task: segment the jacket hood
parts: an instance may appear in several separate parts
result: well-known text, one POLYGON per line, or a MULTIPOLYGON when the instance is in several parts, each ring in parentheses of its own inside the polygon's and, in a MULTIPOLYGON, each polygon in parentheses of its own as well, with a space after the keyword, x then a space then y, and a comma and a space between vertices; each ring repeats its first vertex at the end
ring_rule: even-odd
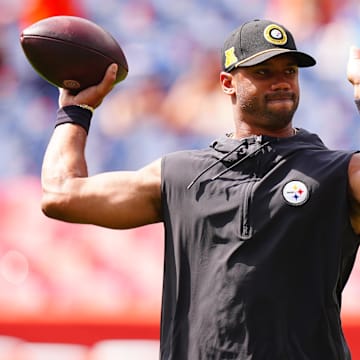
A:
POLYGON ((318 136, 303 129, 298 129, 296 135, 289 137, 281 138, 266 136, 252 136, 241 139, 233 139, 227 136, 222 137, 210 144, 210 147, 213 151, 213 155, 216 160, 207 167, 194 178, 187 187, 189 189, 206 173, 221 162, 227 167, 209 179, 214 180, 231 170, 240 164, 246 162, 247 159, 258 156, 260 153, 267 154, 271 153, 274 157, 278 156, 282 157, 289 156, 294 152, 304 149, 327 149, 318 136))
POLYGON ((241 139, 234 139, 227 136, 224 136, 212 142, 209 146, 217 153, 216 157, 221 158, 226 154, 233 153, 226 158, 227 161, 235 161, 247 154, 255 150, 266 143, 272 148, 282 152, 287 151, 291 151, 293 147, 289 147, 290 143, 292 145, 296 144, 295 150, 302 148, 311 149, 328 149, 317 135, 300 128, 294 136, 283 138, 273 137, 260 135, 258 136, 255 135, 241 139))

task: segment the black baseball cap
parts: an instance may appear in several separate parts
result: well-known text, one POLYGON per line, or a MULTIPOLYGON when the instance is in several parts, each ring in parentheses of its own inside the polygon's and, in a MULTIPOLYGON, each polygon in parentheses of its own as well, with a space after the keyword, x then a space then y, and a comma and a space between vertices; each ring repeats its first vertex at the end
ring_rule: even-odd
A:
POLYGON ((288 53, 292 54, 296 60, 299 67, 309 67, 316 64, 316 60, 311 56, 303 52, 297 50, 293 36, 285 27, 277 23, 267 20, 254 20, 245 23, 231 33, 224 43, 222 54, 222 70, 229 72, 238 67, 244 67, 256 65, 281 54, 288 53))

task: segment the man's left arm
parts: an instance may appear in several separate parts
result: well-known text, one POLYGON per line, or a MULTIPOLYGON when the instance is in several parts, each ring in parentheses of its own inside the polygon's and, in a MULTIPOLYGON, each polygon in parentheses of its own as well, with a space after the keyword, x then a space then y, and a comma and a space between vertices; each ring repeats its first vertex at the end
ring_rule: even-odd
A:
MULTIPOLYGON (((350 203, 350 214, 352 225, 356 233, 360 235, 360 152, 353 155, 348 168, 349 181, 350 203)), ((360 49, 354 46, 350 48, 349 58, 347 68, 347 77, 350 82, 354 88, 354 100, 360 114, 360 49)))

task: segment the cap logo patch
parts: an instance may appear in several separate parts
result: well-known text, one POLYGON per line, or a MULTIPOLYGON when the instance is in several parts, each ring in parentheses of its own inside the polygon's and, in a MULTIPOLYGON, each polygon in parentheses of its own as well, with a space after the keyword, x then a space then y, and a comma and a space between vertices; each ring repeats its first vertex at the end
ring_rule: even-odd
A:
POLYGON ((224 54, 225 54, 225 65, 224 63, 225 68, 227 68, 232 65, 238 62, 238 59, 236 55, 235 54, 235 49, 234 47, 230 47, 232 48, 227 49, 224 54))
POLYGON ((284 187, 282 193, 285 200, 288 204, 295 206, 303 205, 308 199, 309 197, 309 191, 307 187, 302 181, 295 180, 288 182, 284 187))
POLYGON ((266 27, 264 31, 264 36, 266 40, 267 41, 272 44, 277 45, 285 45, 287 42, 287 37, 286 32, 283 28, 278 25, 274 24, 271 24, 266 27))

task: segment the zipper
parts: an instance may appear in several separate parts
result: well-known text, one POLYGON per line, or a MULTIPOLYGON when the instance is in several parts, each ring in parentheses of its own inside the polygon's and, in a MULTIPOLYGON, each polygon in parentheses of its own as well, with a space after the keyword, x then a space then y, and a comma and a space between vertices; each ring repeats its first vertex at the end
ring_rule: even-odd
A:
POLYGON ((253 195, 253 189, 257 181, 250 181, 244 184, 244 188, 242 192, 242 200, 240 206, 241 206, 240 213, 240 237, 242 240, 246 240, 250 239, 253 235, 253 226, 251 225, 251 221, 250 212, 253 195))

